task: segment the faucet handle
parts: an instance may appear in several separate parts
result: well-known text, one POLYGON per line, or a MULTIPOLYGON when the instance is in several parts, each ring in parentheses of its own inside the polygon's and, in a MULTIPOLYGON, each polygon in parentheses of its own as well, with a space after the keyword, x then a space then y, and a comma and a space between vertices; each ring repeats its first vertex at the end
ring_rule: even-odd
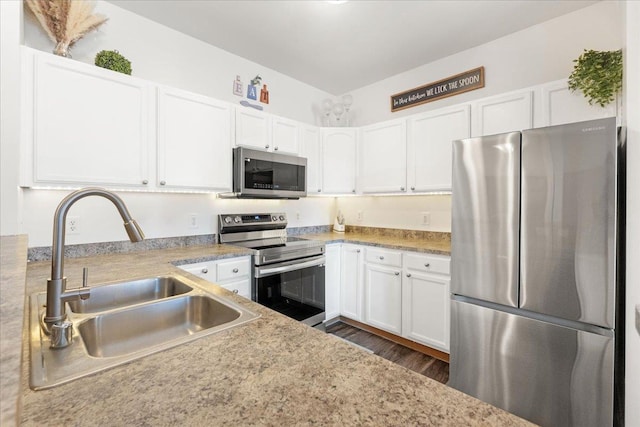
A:
MULTIPOLYGON (((83 267, 83 273, 82 286, 83 288, 87 288, 88 286, 88 269, 87 267, 83 267)), ((83 300, 85 300, 89 298, 89 294, 81 294, 80 297, 83 300)))

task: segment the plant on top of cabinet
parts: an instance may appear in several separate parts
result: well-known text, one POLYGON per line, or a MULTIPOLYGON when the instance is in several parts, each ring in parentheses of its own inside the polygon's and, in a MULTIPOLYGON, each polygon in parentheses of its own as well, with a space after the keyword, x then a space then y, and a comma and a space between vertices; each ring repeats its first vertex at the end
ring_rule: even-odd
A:
POLYGON ((71 57, 69 49, 80 39, 89 32, 95 30, 103 24, 108 18, 103 15, 93 13, 95 3, 84 0, 26 0, 27 4, 45 31, 47 35, 56 45, 53 53, 60 56, 71 57))
POLYGON ((108 69, 125 74, 130 75, 132 74, 131 62, 128 60, 116 50, 111 51, 103 50, 96 55, 95 60, 95 65, 103 68, 108 69))
POLYGON ((591 105, 595 103, 603 107, 615 100, 615 96, 621 91, 622 87, 623 63, 622 54, 622 50, 608 51, 597 51, 585 49, 584 53, 577 59, 573 61, 575 64, 574 69, 569 78, 569 87, 572 91, 580 90, 588 100, 591 105))

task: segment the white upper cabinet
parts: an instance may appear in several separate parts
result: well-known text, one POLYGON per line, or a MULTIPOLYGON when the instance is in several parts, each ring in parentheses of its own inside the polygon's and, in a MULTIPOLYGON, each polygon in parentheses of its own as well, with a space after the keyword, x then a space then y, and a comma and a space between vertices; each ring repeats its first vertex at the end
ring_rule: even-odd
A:
POLYGON ((406 192, 406 122, 403 118, 362 128, 360 142, 359 156, 360 164, 359 168, 361 189, 362 193, 379 193, 406 192))
POLYGON ((483 136, 533 128, 533 121, 532 90, 526 90, 483 99, 472 103, 472 136, 483 136))
POLYGON ((288 154, 298 155, 299 151, 300 129, 298 122, 284 118, 270 115, 252 108, 235 107, 235 145, 273 152, 280 152, 288 154))
POLYGON ((231 191, 231 105, 203 96, 175 89, 163 87, 158 89, 158 185, 174 188, 188 188, 227 191, 231 191))
POLYGON ((25 127, 27 167, 33 167, 23 184, 30 185, 39 183, 75 186, 97 184, 109 186, 143 187, 149 183, 148 151, 150 142, 149 137, 152 126, 152 87, 145 81, 108 70, 48 54, 35 54, 27 49, 24 61, 31 66, 25 66, 25 127))
POLYGON ((243 146, 263 150, 272 150, 271 141, 271 121, 269 115, 251 108, 245 108, 235 107, 235 144, 238 146, 243 146))
POLYGON ((617 113, 616 102, 613 102, 602 108, 598 104, 589 105, 588 101, 581 92, 572 92, 569 90, 567 80, 561 80, 543 85, 541 86, 541 107, 539 111, 540 116, 540 120, 536 120, 536 127, 550 126, 616 116, 617 113))
POLYGON ((274 152, 282 152, 284 153, 298 155, 299 151, 300 127, 298 122, 280 117, 272 116, 272 141, 271 145, 274 152))
POLYGON ((307 196, 322 194, 322 157, 320 129, 312 126, 303 126, 301 129, 301 156, 307 158, 307 196))
POLYGON ((352 128, 322 128, 322 189, 324 193, 331 194, 356 194, 356 184, 357 134, 357 130, 352 128))
POLYGON ((470 106, 466 104, 420 114, 409 117, 407 124, 408 139, 407 148, 407 178, 410 192, 439 191, 450 191, 452 174, 452 141, 470 137, 471 129, 470 106))

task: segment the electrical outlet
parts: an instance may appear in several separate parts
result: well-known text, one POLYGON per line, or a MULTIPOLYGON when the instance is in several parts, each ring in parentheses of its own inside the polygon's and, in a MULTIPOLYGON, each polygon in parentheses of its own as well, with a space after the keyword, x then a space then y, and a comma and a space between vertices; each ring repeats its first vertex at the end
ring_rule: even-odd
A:
POLYGON ((189 214, 188 219, 188 224, 189 228, 196 229, 199 227, 198 215, 196 214, 189 214))
POLYGON ((362 211, 358 211, 357 214, 357 221, 362 221, 363 219, 363 213, 362 211))
POLYGON ((66 222, 65 226, 66 230, 66 234, 71 235, 79 235, 80 233, 80 221, 79 216, 67 216, 66 218, 66 222))
POLYGON ((431 220, 431 216, 430 212, 421 212, 421 217, 422 225, 430 225, 431 220))

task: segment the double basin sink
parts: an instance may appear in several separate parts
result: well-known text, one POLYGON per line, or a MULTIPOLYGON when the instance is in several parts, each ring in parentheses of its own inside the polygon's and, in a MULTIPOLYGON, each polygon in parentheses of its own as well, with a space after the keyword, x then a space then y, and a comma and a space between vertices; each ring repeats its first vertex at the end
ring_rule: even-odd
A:
POLYGON ((155 277, 92 287, 89 299, 67 302, 67 319, 73 323, 73 342, 69 347, 51 350, 49 337, 41 328, 41 318, 46 300, 46 293, 32 294, 30 302, 30 338, 31 364, 30 387, 35 390, 53 387, 139 358, 154 353, 249 322, 259 316, 222 297, 210 293, 186 277, 176 274, 168 276, 155 277))

